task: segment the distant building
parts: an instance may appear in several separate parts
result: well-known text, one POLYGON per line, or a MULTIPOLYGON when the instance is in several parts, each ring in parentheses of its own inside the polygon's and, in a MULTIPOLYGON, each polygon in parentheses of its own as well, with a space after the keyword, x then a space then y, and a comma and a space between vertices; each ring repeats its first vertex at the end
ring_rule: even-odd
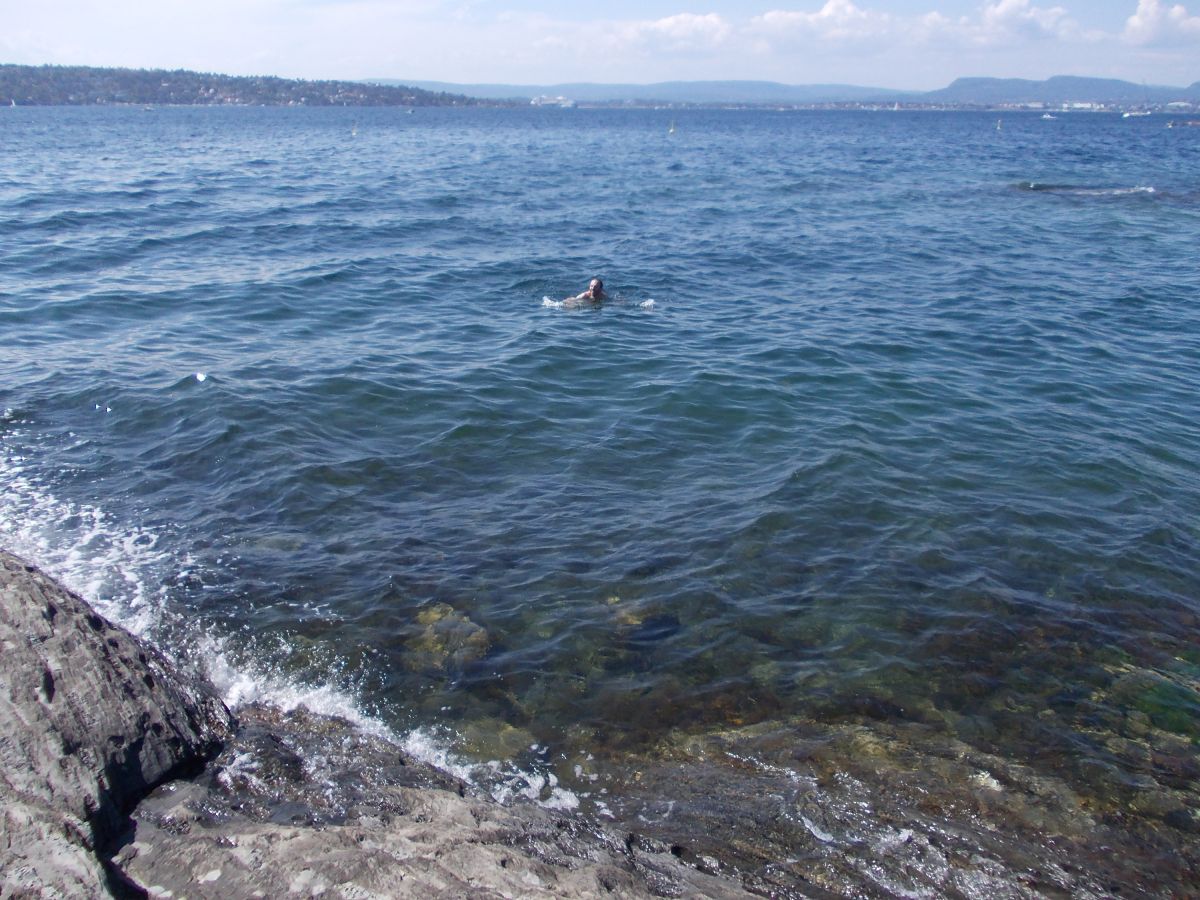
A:
POLYGON ((544 95, 531 99, 531 105, 536 106, 549 106, 563 108, 573 108, 577 105, 575 101, 563 96, 551 97, 544 95))

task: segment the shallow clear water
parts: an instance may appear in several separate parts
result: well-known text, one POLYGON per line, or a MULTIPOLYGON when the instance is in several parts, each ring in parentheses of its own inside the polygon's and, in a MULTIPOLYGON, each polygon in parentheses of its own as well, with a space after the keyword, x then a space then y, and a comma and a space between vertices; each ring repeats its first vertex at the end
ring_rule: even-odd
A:
POLYGON ((562 795, 596 801, 578 761, 651 752, 673 736, 792 722, 920 725, 935 743, 955 740, 1062 780, 1100 810, 1152 789, 1166 798, 1142 817, 1186 824, 1200 802, 1190 777, 1200 736, 1200 269, 1200 133, 1153 117, 1005 115, 985 114, 496 110, 20 109, 0 115, 0 485, 0 542, 56 572, 111 614, 181 653, 198 646, 232 701, 265 694, 348 711, 394 731, 433 730, 465 757, 558 774, 562 795), (614 297, 598 309, 554 305, 596 274, 614 297))

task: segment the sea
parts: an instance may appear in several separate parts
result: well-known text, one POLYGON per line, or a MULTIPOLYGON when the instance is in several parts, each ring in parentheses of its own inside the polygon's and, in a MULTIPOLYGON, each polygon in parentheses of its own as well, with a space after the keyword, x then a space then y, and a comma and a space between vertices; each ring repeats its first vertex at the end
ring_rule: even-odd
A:
POLYGON ((46 569, 111 617, 212 679, 232 707, 259 702, 339 715, 467 779, 502 802, 533 802, 650 837, 769 896, 1197 896, 1200 859, 1200 131, 1161 115, 802 110, 191 108, 2 108, 0 116, 0 545, 46 569), (605 303, 563 304, 600 276, 605 303))

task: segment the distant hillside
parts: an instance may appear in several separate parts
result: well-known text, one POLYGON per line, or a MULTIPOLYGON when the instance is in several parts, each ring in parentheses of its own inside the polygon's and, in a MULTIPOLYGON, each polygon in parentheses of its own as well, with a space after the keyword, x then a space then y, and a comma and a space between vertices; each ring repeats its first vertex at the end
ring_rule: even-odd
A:
POLYGON ((1064 76, 1057 76, 1044 81, 1017 79, 959 78, 946 88, 925 93, 922 97, 929 102, 988 105, 1038 102, 1052 104, 1079 102, 1105 103, 1121 106, 1164 103, 1200 99, 1200 83, 1184 88, 1142 85, 1120 80, 1064 76))
POLYGON ((988 78, 960 78, 945 88, 927 92, 904 92, 881 88, 840 85, 791 85, 761 81, 722 81, 666 82, 654 84, 584 84, 568 83, 547 85, 457 84, 416 80, 410 83, 429 90, 458 91, 479 97, 528 101, 539 96, 562 97, 583 103, 767 104, 809 105, 834 104, 889 104, 893 102, 939 106, 994 106, 1036 103, 1059 105, 1078 102, 1125 106, 1159 105, 1179 101, 1200 102, 1200 81, 1188 87, 1148 86, 1119 80, 1060 76, 1043 81, 988 78))
POLYGON ((1035 103, 1047 104, 1092 103, 1123 107, 1156 106, 1182 101, 1200 105, 1200 80, 1186 88, 1141 85, 1119 80, 1061 76, 1042 81, 1019 79, 959 78, 946 88, 922 93, 838 84, 790 85, 765 81, 680 81, 645 84, 562 83, 549 85, 459 84, 425 81, 401 82, 386 80, 367 82, 293 80, 274 77, 229 76, 180 70, 143 70, 65 66, 0 65, 0 106, 127 104, 318 106, 452 106, 528 104, 533 97, 563 97, 578 103, 656 105, 889 105, 896 103, 931 106, 986 107, 1035 103))
POLYGON ((69 66, 0 65, 0 105, 66 105, 135 104, 307 106, 457 106, 478 105, 480 101, 463 95, 405 86, 387 86, 357 82, 292 80, 273 77, 241 77, 176 70, 142 70, 69 66))
MULTIPOLYGON (((907 97, 908 93, 885 89, 833 84, 793 85, 763 81, 721 81, 665 82, 646 84, 615 84, 569 83, 542 85, 482 84, 457 85, 443 82, 417 80, 408 83, 430 90, 458 90, 479 98, 528 100, 543 96, 554 97, 561 96, 583 103, 633 103, 734 104, 819 104, 823 103, 886 102, 907 97)), ((399 84, 389 80, 379 80, 379 84, 399 84)))

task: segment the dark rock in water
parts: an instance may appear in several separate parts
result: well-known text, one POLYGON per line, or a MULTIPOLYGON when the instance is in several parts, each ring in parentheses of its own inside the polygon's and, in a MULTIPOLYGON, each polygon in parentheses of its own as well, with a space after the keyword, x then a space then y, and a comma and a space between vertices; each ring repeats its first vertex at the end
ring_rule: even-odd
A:
POLYGON ((657 615, 647 618, 630 631, 626 638, 627 643, 632 647, 644 648, 670 638, 679 632, 682 626, 678 617, 673 614, 668 613, 657 615))
POLYGON ((205 685, 180 676, 159 653, 100 616, 81 599, 17 558, 0 550, 0 730, 0 802, 5 810, 0 825, 0 896, 26 892, 91 898, 105 892, 106 874, 97 857, 126 827, 128 813, 150 790, 163 781, 198 771, 231 731, 232 721, 226 708, 205 685))

